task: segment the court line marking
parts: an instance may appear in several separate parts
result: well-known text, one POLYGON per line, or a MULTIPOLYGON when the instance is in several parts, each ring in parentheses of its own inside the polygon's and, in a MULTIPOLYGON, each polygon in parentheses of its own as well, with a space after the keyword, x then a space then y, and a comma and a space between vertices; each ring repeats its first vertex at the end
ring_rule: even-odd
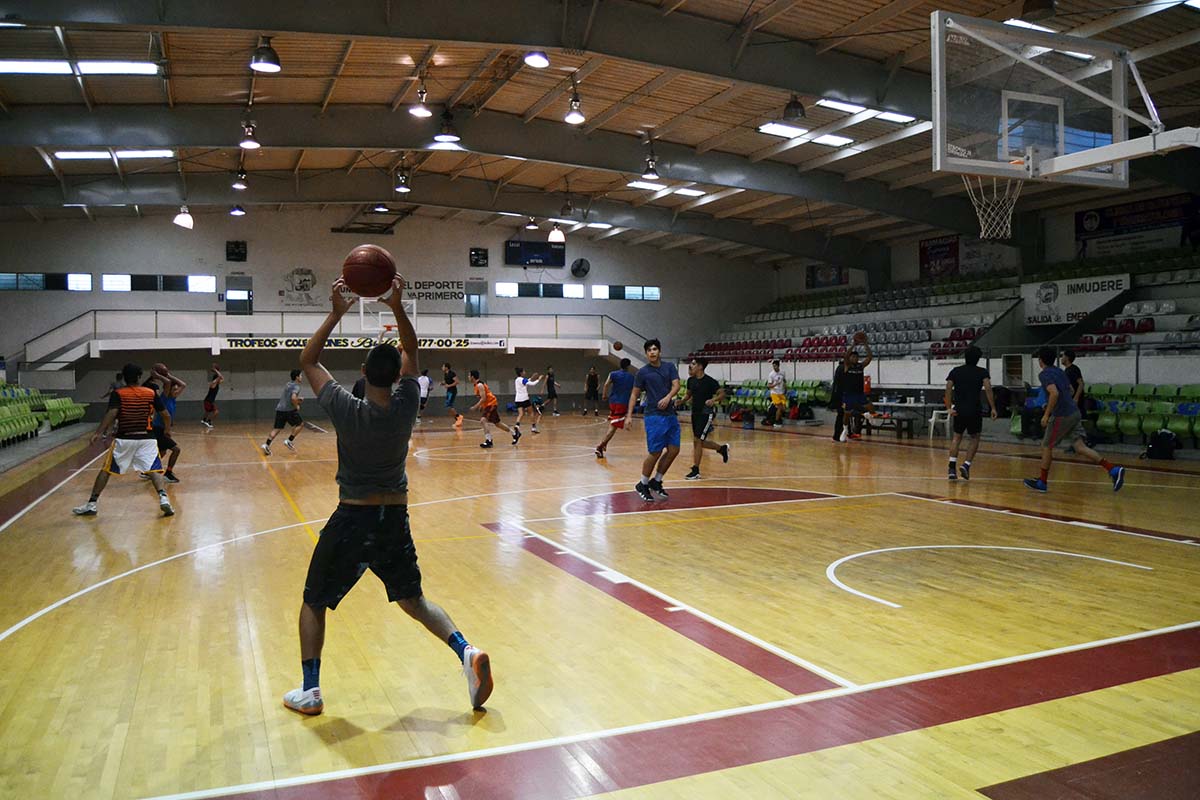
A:
MULTIPOLYGON (((627 582, 665 602, 667 605, 686 610, 706 622, 796 665, 800 666, 843 687, 852 687, 857 685, 843 677, 774 645, 719 619, 631 577, 627 577, 627 582)), ((586 563, 604 573, 623 574, 609 565, 602 563, 548 537, 531 530, 523 521, 508 524, 586 563)))
MULTIPOLYGON (((414 453, 414 457, 438 461, 453 461, 479 463, 480 455, 459 458, 440 456, 427 456, 428 453, 444 450, 463 450, 467 452, 482 450, 476 445, 459 445, 421 449, 414 453)), ((554 446, 560 448, 582 448, 584 452, 537 458, 504 458, 504 462, 515 463, 576 459, 593 456, 594 447, 589 445, 558 444, 554 446)), ((518 454, 522 452, 519 447, 508 444, 507 453, 518 454)), ((505 452, 505 448, 501 446, 497 448, 500 452, 505 452)), ((531 435, 523 433, 522 438, 531 435)))
POLYGON ((895 609, 903 607, 899 604, 853 589, 836 577, 836 570, 842 564, 861 557, 890 552, 917 550, 950 549, 972 549, 1018 551, 1057 555, 1093 560, 1151 571, 1152 567, 1083 554, 1064 551, 1008 546, 978 545, 915 545, 884 548, 856 553, 841 558, 831 563, 826 570, 826 577, 836 586, 849 593, 895 609))
MULTIPOLYGON (((304 516, 295 501, 282 482, 268 460, 267 453, 262 453, 259 458, 261 462, 266 466, 268 474, 270 475, 285 499, 291 508, 297 520, 302 524, 309 535, 314 542, 318 541, 318 536, 308 523, 304 521, 304 516)), ((255 441, 250 434, 246 434, 246 438, 254 445, 255 441)))
POLYGON ((1200 547, 1200 543, 1188 540, 1175 539, 1157 535, 1130 531, 1110 527, 1101 523, 1095 523, 1079 520, 1056 519, 1051 517, 1045 517, 1016 510, 991 508, 984 506, 958 502, 953 498, 943 499, 932 498, 901 492, 892 492, 896 496, 959 508, 972 509, 1010 516, 1017 516, 1042 522, 1047 522, 1091 528, 1113 533, 1196 547, 1200 547))
POLYGON ((717 719, 739 716, 772 709, 803 705, 830 698, 860 694, 880 689, 1022 662, 1177 632, 1200 627, 1200 620, 1186 623, 1013 656, 906 676, 850 687, 830 689, 791 698, 585 733, 515 744, 389 763, 196 791, 149 797, 143 800, 200 800, 232 794, 272 790, 393 771, 411 769, 434 765, 469 761, 494 756, 567 745, 640 732, 680 726, 717 719))
MULTIPOLYGON (((807 498, 791 498, 776 500, 757 501, 748 503, 732 503, 710 506, 679 508, 647 508, 642 510, 625 512, 597 512, 586 514, 566 514, 567 506, 582 500, 616 494, 612 492, 600 492, 574 498, 563 503, 560 507, 561 516, 525 519, 524 522, 539 522, 598 517, 621 516, 627 514, 643 515, 641 514, 735 508, 779 503, 800 502, 810 502, 820 500, 834 500, 849 497, 865 497, 878 496, 873 494, 853 495, 843 495, 831 492, 807 492, 811 494, 822 494, 828 496, 807 498)), ((755 489, 760 487, 725 485, 703 487, 717 489, 755 489)), ((784 492, 803 492, 807 490, 781 488, 766 490, 784 492)), ((729 480, 728 477, 710 480, 729 480)), ((878 494, 893 494, 892 491, 878 494)), ((628 485, 626 484, 609 484, 613 485, 628 485)))
POLYGON ((1 533, 41 502, 92 465, 97 460, 108 452, 108 448, 105 448, 99 453, 83 465, 74 470, 70 475, 52 488, 26 506, 20 511, 0 526, 0 533, 1 533))

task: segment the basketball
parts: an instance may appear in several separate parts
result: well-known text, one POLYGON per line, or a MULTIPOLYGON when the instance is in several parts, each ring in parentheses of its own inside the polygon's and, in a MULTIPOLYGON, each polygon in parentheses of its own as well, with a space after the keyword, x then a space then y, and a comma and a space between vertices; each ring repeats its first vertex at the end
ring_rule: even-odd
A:
POLYGON ((857 331, 853 337, 853 342, 856 344, 864 344, 867 342, 868 338, 865 332, 861 331, 857 331))
POLYGON ((356 247, 350 252, 343 263, 342 276, 346 284, 353 292, 361 297, 378 297, 387 293, 397 272, 394 260, 388 251, 376 245, 364 244, 356 247))
POLYGON ((164 375, 170 373, 168 368, 164 363, 159 362, 154 364, 152 368, 153 372, 159 373, 164 375))
POLYGON ((612 346, 613 350, 618 351, 622 350, 623 346, 620 341, 615 341, 612 346))

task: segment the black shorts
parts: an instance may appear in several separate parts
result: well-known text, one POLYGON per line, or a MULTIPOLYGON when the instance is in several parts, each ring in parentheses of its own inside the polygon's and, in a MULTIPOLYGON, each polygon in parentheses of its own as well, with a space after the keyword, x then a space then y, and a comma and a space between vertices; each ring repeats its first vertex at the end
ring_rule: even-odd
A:
POLYGON ((420 397, 420 402, 419 407, 420 411, 425 409, 428 401, 428 395, 420 397))
POLYGON ((552 399, 556 399, 558 396, 556 389, 550 388, 547 392, 547 398, 548 400, 552 399))
POLYGON ((155 428, 154 433, 156 440, 158 449, 160 453, 175 449, 178 445, 173 439, 165 435, 163 429, 155 428))
POLYGON ((298 410, 293 410, 289 411, 276 411, 273 428, 281 430, 286 427, 294 427, 299 426, 304 422, 298 410))
POLYGON ((529 400, 522 401, 517 401, 515 404, 516 408, 529 408, 532 406, 532 402, 529 400))
POLYGON ((706 440, 713 430, 716 413, 714 411, 702 414, 693 414, 692 419, 692 427, 694 438, 701 441, 706 440))
POLYGON ((420 573, 414 544, 411 535, 406 505, 364 506, 340 504, 323 528, 311 558, 306 579, 303 598, 305 603, 315 608, 335 609, 342 598, 350 591, 366 569, 370 569, 385 586, 389 602, 418 597, 422 594, 420 573))
POLYGON ((585 400, 592 401, 599 401, 599 389, 587 389, 585 393, 585 400))
POLYGON ((967 413, 957 412, 953 417, 953 430, 955 434, 961 434, 965 433, 972 436, 976 436, 980 435, 982 428, 982 422, 983 418, 981 413, 967 413))

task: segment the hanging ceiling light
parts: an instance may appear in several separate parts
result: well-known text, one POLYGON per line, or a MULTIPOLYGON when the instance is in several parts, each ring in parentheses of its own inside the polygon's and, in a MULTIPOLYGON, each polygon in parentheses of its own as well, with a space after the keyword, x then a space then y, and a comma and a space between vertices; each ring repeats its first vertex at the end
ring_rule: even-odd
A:
POLYGON ((546 68, 551 64, 547 54, 543 51, 536 50, 527 52, 524 57, 524 63, 528 66, 537 69, 542 69, 546 68))
POLYGON ((440 132, 433 137, 435 141, 443 143, 458 143, 461 139, 453 123, 453 117, 449 109, 446 109, 441 116, 442 124, 440 132))
POLYGON ((420 118, 427 118, 431 117, 433 112, 426 106, 427 90, 423 80, 417 92, 418 98, 418 102, 410 106, 408 110, 411 115, 420 118))
POLYGON ((527 230, 538 230, 538 225, 533 217, 529 217, 524 227, 527 230))
POLYGON ((243 136, 238 145, 243 149, 252 150, 259 149, 261 146, 256 138, 254 122, 247 122, 243 124, 243 136))
POLYGON ((583 123, 587 119, 581 110, 581 99, 577 90, 574 90, 569 103, 569 109, 567 113, 564 117, 564 122, 573 125, 578 125, 583 123))
POLYGON ((187 205, 181 205, 179 213, 173 218, 173 224, 192 231, 194 225, 194 220, 190 213, 187 205))
POLYGON ((411 192, 411 184, 410 186, 411 176, 407 170, 400 170, 396 176, 396 180, 395 191, 404 194, 411 192))
POLYGON ((234 190, 241 191, 247 189, 247 173, 243 170, 239 169, 231 185, 234 190))
POLYGON ((270 44, 272 36, 263 36, 259 46, 254 49, 249 66, 253 71, 265 73, 277 73, 281 71, 281 64, 278 54, 270 44))
POLYGON ((648 137, 647 140, 649 151, 646 157, 643 171, 641 176, 644 180, 653 181, 659 180, 660 177, 656 169, 656 163, 657 161, 653 145, 653 139, 648 137))
POLYGON ((238 217, 245 216, 246 212, 244 208, 240 205, 234 205, 230 211, 230 215, 238 217))
POLYGON ((565 243, 565 235, 558 223, 554 223, 552 229, 548 235, 548 241, 554 243, 565 243))
POLYGON ((372 210, 376 213, 388 213, 389 209, 387 205, 383 203, 377 203, 372 210))
POLYGON ((569 195, 560 209, 560 216, 565 217, 571 216, 575 210, 569 195))
POLYGON ((792 95, 791 99, 787 103, 784 108, 782 116, 782 121, 797 121, 806 118, 806 109, 802 103, 796 95, 792 95))

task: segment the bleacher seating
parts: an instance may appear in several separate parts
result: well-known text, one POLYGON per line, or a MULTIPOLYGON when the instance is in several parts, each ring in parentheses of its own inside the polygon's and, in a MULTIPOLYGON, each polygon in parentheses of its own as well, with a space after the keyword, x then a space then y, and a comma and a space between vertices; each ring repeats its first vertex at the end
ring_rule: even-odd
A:
MULTIPOLYGON (((747 380, 740 384, 732 393, 730 408, 750 409, 757 414, 764 414, 771 403, 770 394, 765 380, 747 380)), ((831 395, 831 388, 828 382, 816 380, 791 381, 787 386, 787 394, 789 405, 809 405, 813 404, 824 405, 829 402, 831 395)))
POLYGON ((42 424, 48 420, 53 428, 79 421, 84 416, 87 407, 68 398, 59 398, 43 394, 39 389, 22 387, 0 383, 0 446, 7 446, 35 435, 42 424))
POLYGON ((1145 441, 1153 433, 1164 428, 1175 433, 1184 444, 1196 447, 1200 436, 1200 384, 1179 385, 1171 384, 1118 384, 1096 383, 1087 387, 1087 396, 1095 401, 1098 412, 1096 428, 1106 435, 1115 436, 1123 442, 1126 436, 1145 441))

